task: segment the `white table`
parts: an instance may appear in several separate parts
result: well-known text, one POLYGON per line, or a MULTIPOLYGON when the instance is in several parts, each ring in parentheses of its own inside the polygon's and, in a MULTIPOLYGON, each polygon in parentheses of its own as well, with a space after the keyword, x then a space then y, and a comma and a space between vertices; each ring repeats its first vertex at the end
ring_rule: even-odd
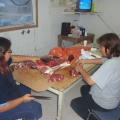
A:
MULTIPOLYGON (((24 85, 25 85, 35 91, 38 92, 48 89, 50 91, 56 94, 57 96, 58 94, 58 101, 57 106, 58 104, 58 109, 57 114, 58 112, 57 119, 57 120, 61 120, 62 116, 62 107, 64 103, 63 102, 65 93, 70 90, 74 86, 79 83, 82 79, 81 75, 79 75, 75 77, 71 77, 69 71, 75 67, 74 64, 70 66, 58 71, 56 71, 56 73, 61 74, 65 75, 64 76, 64 79, 62 81, 55 83, 57 82, 53 83, 49 83, 48 80, 49 77, 45 75, 41 75, 37 70, 27 70, 29 71, 23 70, 25 71, 21 70, 16 70, 13 72, 13 76, 15 80, 24 85)), ((97 69, 100 66, 93 64, 86 64, 84 67, 86 71, 90 74, 94 73, 97 69)), ((97 51, 92 53, 97 54, 101 56, 101 52, 97 51)), ((93 44, 89 44, 88 47, 95 47, 95 45, 93 44)), ((73 46, 79 47, 77 46, 82 46, 81 44, 77 44, 73 46)))
MULTIPOLYGON (((82 79, 82 77, 77 80, 76 81, 75 83, 74 83, 66 89, 62 91, 57 90, 51 87, 47 90, 49 91, 56 94, 57 96, 58 94, 58 104, 57 102, 58 107, 57 116, 57 120, 62 120, 62 109, 64 102, 63 103, 65 93, 67 92, 80 82, 82 79)), ((98 69, 99 65, 97 65, 91 69, 88 73, 88 74, 92 74, 93 73, 98 69)))
MULTIPOLYGON (((78 78, 80 79, 76 79, 76 81, 67 88, 65 88, 65 89, 61 91, 56 89, 52 87, 51 86, 48 90, 51 92, 56 93, 54 94, 58 95, 58 104, 57 102, 58 107, 57 116, 57 120, 62 120, 62 107, 64 103, 63 102, 65 93, 71 89, 76 85, 82 80, 82 77, 78 78)), ((94 73, 99 67, 101 65, 95 65, 89 64, 91 65, 87 65, 85 68, 87 69, 88 66, 88 74, 90 74, 90 75, 94 73)), ((100 47, 92 43, 91 43, 86 46, 88 47, 94 47, 98 48, 100 47)), ((74 45, 71 47, 76 47, 83 46, 83 45, 79 43, 74 45)), ((100 51, 99 50, 95 52, 92 52, 96 54, 97 54, 101 56, 102 55, 100 51)))

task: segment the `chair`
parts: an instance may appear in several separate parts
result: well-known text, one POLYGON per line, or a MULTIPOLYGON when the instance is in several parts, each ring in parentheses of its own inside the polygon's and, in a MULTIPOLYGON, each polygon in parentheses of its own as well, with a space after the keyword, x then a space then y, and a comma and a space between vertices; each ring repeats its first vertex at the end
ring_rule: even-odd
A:
POLYGON ((93 110, 90 112, 89 117, 87 120, 92 120, 90 119, 89 119, 91 114, 92 116, 94 113, 94 116, 96 116, 95 120, 120 120, 120 104, 118 107, 108 112, 104 112, 93 110))
POLYGON ((18 120, 25 120, 25 118, 21 118, 19 119, 15 119, 18 120))

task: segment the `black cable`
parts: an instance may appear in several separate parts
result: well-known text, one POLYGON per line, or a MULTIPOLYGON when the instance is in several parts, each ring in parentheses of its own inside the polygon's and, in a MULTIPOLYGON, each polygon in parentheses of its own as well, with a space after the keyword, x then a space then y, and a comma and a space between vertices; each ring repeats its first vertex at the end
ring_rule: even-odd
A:
MULTIPOLYGON (((62 41, 63 48, 65 48, 64 42, 62 41)), ((61 47, 62 47, 62 46, 61 45, 61 47)))
POLYGON ((10 0, 14 5, 19 6, 24 6, 28 4, 30 0, 28 0, 25 4, 21 5, 20 5, 16 3, 12 0, 10 0))
POLYGON ((113 32, 115 31, 103 20, 103 19, 97 12, 96 13, 98 16, 109 29, 113 32))

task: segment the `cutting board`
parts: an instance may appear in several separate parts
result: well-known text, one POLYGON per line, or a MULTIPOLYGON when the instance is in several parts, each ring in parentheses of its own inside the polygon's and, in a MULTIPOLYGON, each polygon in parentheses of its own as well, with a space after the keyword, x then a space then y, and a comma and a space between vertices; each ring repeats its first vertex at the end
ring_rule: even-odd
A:
POLYGON ((38 92, 46 90, 50 87, 57 83, 59 83, 59 86, 60 90, 64 89, 66 85, 67 85, 74 81, 81 76, 79 75, 76 77, 71 77, 70 74, 70 70, 73 69, 74 69, 74 65, 69 66, 71 67, 67 67, 63 69, 59 70, 54 73, 59 74, 60 74, 64 76, 64 79, 62 81, 56 82, 48 82, 49 76, 45 75, 43 75, 35 69, 15 69, 12 74, 13 74, 14 79, 20 83, 27 86, 33 90, 38 92))
MULTIPOLYGON (((59 74, 60 74, 64 75, 64 79, 62 81, 56 82, 48 82, 49 76, 45 75, 43 75, 36 70, 37 69, 25 70, 19 70, 21 69, 17 70, 15 69, 13 72, 13 76, 15 80, 27 86, 33 90, 38 92, 46 90, 50 87, 55 89, 59 91, 62 91, 68 88, 69 87, 81 77, 81 75, 79 75, 75 77, 70 76, 70 70, 73 69, 74 69, 75 65, 76 64, 72 64, 72 65, 61 70, 59 70, 54 73, 59 74)), ((93 68, 94 66, 95 68, 95 64, 86 64, 83 66, 84 68, 87 72, 93 68)), ((99 51, 95 51, 91 53, 96 54, 97 54, 101 56, 102 56, 101 52, 99 51)), ((79 44, 74 45, 77 47, 78 46, 82 46, 79 44)), ((90 45, 93 46, 92 42, 90 45)))
MULTIPOLYGON (((70 66, 63 69, 59 71, 57 71, 55 72, 63 75, 64 75, 64 80, 63 80, 52 85, 51 87, 59 91, 63 91, 68 88, 80 78, 83 77, 81 75, 73 76, 70 75, 70 70, 74 69, 75 67, 74 63, 73 65, 70 66)), ((83 67, 86 71, 87 72, 93 68, 94 66, 95 68, 95 64, 85 64, 83 67)))
POLYGON ((37 92, 43 91, 48 89, 50 86, 54 84, 55 83, 49 82, 48 81, 49 77, 47 75, 43 75, 39 73, 36 69, 31 69, 27 70, 19 69, 20 70, 15 69, 13 72, 13 76, 15 80, 24 85, 27 86, 33 90, 37 92))
MULTIPOLYGON (((74 69, 75 68, 75 64, 72 64, 72 65, 63 69, 59 70, 54 73, 59 74, 60 74, 64 76, 64 79, 62 81, 56 82, 48 82, 49 76, 45 75, 43 75, 35 69, 25 69, 27 70, 21 69, 17 69, 19 70, 15 69, 13 72, 13 76, 15 80, 26 86, 27 86, 33 90, 37 92, 44 91, 48 89, 50 87, 51 87, 57 90, 62 91, 66 89, 67 88, 81 77, 81 75, 76 75, 78 76, 72 77, 70 74, 70 70, 74 69)), ((90 68, 88 67, 92 65, 89 65, 85 64, 87 65, 83 67, 86 68, 90 68)))

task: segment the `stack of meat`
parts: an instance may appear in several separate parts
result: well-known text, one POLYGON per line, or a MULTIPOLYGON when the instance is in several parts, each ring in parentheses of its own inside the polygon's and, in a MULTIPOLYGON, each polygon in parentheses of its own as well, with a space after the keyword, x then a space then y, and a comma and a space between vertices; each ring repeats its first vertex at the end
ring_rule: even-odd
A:
POLYGON ((55 82, 58 81, 56 82, 63 80, 64 78, 64 76, 59 74, 54 74, 55 71, 66 67, 71 65, 70 62, 71 61, 62 60, 57 57, 52 56, 54 57, 52 57, 48 56, 46 57, 42 57, 40 61, 39 60, 35 62, 38 64, 35 64, 35 63, 31 61, 27 61, 20 63, 14 65, 14 68, 17 69, 26 69, 24 70, 32 69, 36 69, 42 74, 50 75, 49 76, 49 80, 47 81, 51 82, 55 82))
MULTIPOLYGON (((47 81, 51 82, 63 80, 64 76, 59 74, 55 74, 55 71, 66 67, 71 65, 71 63, 75 62, 77 58, 81 55, 81 49, 85 49, 83 50, 87 51, 91 49, 89 47, 85 47, 81 46, 83 47, 72 47, 66 48, 58 47, 54 48, 50 51, 49 55, 52 55, 52 58, 51 56, 43 57, 39 60, 41 61, 36 61, 37 65, 34 63, 30 61, 23 62, 18 64, 15 64, 14 68, 17 69, 36 69, 42 74, 50 75, 49 76, 49 80, 47 81), (55 57, 56 56, 58 57, 55 57)), ((72 70, 71 69, 70 74, 72 76, 76 76, 80 73, 78 73, 74 70, 76 69, 72 70)))

